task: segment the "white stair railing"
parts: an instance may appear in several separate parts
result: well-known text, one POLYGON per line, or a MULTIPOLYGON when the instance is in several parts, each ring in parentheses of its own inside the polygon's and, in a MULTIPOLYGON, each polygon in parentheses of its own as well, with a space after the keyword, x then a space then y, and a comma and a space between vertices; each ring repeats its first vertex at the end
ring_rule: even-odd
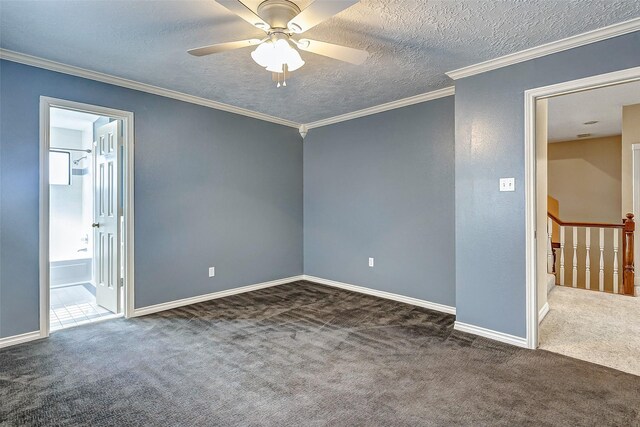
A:
POLYGON ((554 273, 554 257, 552 244, 553 232, 553 224, 552 220, 548 217, 547 232, 547 272, 551 274, 554 273))
POLYGON ((618 229, 613 229, 613 250, 614 254, 613 269, 613 292, 617 294, 619 289, 618 284, 618 229))
POLYGON ((595 289, 601 292, 623 293, 633 295, 632 277, 634 268, 632 259, 633 245, 633 230, 635 225, 632 215, 620 224, 578 223, 564 223, 549 213, 547 228, 547 271, 552 274, 556 271, 554 263, 558 262, 559 286, 570 286, 574 288, 595 289), (592 258, 591 260, 592 233, 594 229, 598 230, 597 236, 598 240, 597 252, 598 262, 597 286, 591 281, 596 279, 591 275, 592 258), (554 252, 553 233, 554 221, 559 227, 559 254, 554 252), (571 257, 572 263, 571 273, 566 271, 566 258, 565 249, 568 243, 572 249, 571 257), (581 240, 579 229, 584 229, 584 244, 581 240), (620 267, 621 247, 624 260, 624 266, 620 267), (571 233, 567 234, 567 227, 571 227, 571 233), (607 237, 611 239, 607 244, 607 237), (624 275, 620 273, 624 269, 624 275))
POLYGON ((599 228, 599 237, 600 253, 600 257, 599 280, 599 291, 604 293, 604 246, 605 248, 604 239, 604 228, 599 228))
POLYGON ((591 284, 590 265, 591 265, 590 260, 590 251, 591 229, 589 228, 585 228, 585 241, 586 247, 585 270, 585 285, 586 289, 591 289, 590 282, 591 284))
POLYGON ((565 228, 560 226, 560 269, 559 267, 560 275, 560 285, 565 285, 565 255, 564 251, 565 247, 565 228))
POLYGON ((578 240, 578 236, 577 227, 573 227, 573 258, 572 281, 572 287, 577 287, 578 275, 578 259, 577 254, 578 240))

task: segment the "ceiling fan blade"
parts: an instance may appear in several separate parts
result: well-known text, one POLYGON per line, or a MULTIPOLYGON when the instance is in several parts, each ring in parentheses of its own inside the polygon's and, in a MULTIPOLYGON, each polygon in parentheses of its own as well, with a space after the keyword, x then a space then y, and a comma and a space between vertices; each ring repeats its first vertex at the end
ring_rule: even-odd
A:
POLYGON ((249 39, 247 40, 237 41, 217 44, 191 49, 187 51, 190 54, 198 57, 222 52, 230 50, 238 49, 257 45, 261 43, 261 40, 255 39, 249 39))
POLYGON ((359 0, 316 0, 299 14, 289 21, 288 25, 290 30, 296 33, 301 33, 306 31, 318 24, 328 19, 351 6, 359 2, 359 0))
POLYGON ((356 65, 362 64, 368 57, 369 53, 363 50, 313 40, 303 39, 297 42, 298 47, 302 50, 350 63, 356 65))
POLYGON ((216 0, 216 2, 223 6, 230 11, 243 19, 255 27, 267 31, 270 27, 270 25, 257 15, 249 8, 245 4, 238 0, 216 0))

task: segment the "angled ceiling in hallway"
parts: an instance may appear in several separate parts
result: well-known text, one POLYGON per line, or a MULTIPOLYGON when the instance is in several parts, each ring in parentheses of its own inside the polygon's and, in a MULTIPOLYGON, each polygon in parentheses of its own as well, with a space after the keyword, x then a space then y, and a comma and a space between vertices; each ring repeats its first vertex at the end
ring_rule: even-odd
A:
MULTIPOLYGON (((371 54, 363 65, 357 66, 301 51, 306 64, 289 79, 287 88, 277 89, 269 74, 251 59, 252 47, 199 58, 187 54, 187 50, 199 46, 265 36, 261 32, 214 1, 20 1, 0 0, 0 47, 6 49, 173 90, 302 123, 306 123, 431 91, 452 85, 445 72, 640 16, 640 2, 634 1, 502 1, 409 1, 364 0, 304 33, 305 37, 366 50, 371 54)), ((296 0, 302 10, 311 0, 296 0)), ((254 9, 259 0, 245 0, 254 9)))

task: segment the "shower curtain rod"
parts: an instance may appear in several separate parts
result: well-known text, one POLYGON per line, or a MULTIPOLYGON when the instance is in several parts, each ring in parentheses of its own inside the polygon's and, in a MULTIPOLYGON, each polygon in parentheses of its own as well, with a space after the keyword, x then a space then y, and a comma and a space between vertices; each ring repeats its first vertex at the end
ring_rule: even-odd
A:
POLYGON ((54 147, 50 147, 50 150, 55 150, 74 151, 79 151, 89 153, 93 152, 92 151, 91 149, 80 149, 70 148, 54 147))

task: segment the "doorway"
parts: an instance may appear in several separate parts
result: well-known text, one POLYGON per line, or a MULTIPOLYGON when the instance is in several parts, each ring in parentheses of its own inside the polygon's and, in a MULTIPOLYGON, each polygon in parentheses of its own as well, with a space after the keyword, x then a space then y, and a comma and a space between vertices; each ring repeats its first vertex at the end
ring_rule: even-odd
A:
POLYGON ((46 336, 53 331, 123 316, 130 317, 133 309, 133 113, 45 97, 41 97, 40 198, 41 211, 40 230, 40 285, 41 289, 40 320, 41 335, 46 336))
POLYGON ((640 328, 637 312, 640 307, 640 298, 634 297, 633 268, 633 225, 626 213, 634 214, 631 188, 632 178, 630 132, 621 130, 623 111, 631 111, 640 100, 640 67, 622 71, 531 90, 525 92, 525 116, 527 274, 527 341, 530 348, 541 348, 623 370, 638 370, 640 366, 620 363, 629 346, 629 336, 638 336, 627 329, 640 328), (629 316, 623 314, 628 308, 629 316))

